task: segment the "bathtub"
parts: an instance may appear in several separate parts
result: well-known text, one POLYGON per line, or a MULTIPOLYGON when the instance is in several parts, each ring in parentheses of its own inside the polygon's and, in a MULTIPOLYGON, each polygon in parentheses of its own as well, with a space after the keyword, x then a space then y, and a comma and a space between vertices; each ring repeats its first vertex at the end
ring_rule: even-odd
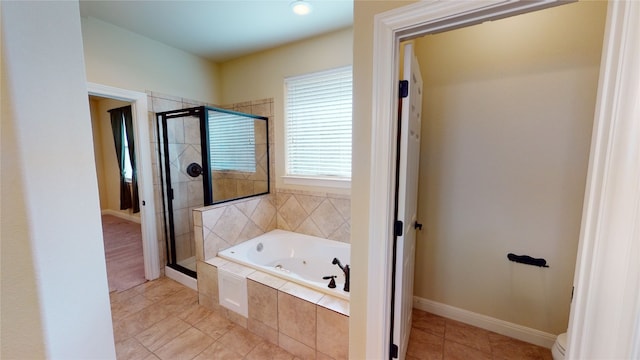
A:
POLYGON ((347 300, 349 299, 349 293, 343 291, 345 278, 341 269, 336 265, 331 264, 334 258, 338 258, 343 265, 349 264, 350 255, 350 244, 277 229, 219 252, 218 256, 224 259, 229 260, 301 285, 347 300), (323 276, 336 275, 336 288, 328 288, 329 280, 324 280, 323 276))

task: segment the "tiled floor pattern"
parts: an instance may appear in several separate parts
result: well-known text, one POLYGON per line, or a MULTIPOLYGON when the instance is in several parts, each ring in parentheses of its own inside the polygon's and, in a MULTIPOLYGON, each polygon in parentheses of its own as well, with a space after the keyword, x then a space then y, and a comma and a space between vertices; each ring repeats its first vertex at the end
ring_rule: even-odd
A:
POLYGON ((448 360, 519 360, 523 359, 530 360, 552 360, 551 351, 547 349, 456 321, 448 319, 422 311, 414 309, 413 314, 412 327, 406 359, 411 360, 443 359, 448 360))
POLYGON ((194 359, 202 360, 207 359, 294 359, 293 355, 253 334, 247 330, 233 323, 217 313, 198 305, 196 292, 170 279, 163 278, 148 282, 123 292, 115 292, 111 294, 111 304, 117 360, 134 359, 161 359, 165 360, 194 359))
MULTIPOLYGON (((135 359, 149 360, 154 359, 250 359, 296 359, 293 355, 224 318, 221 314, 209 310, 197 304, 197 293, 170 279, 161 278, 122 292, 111 292, 111 304, 117 355, 118 360, 135 359)), ((406 359, 510 359, 552 359, 549 350, 418 310, 413 311, 413 327, 406 359)))

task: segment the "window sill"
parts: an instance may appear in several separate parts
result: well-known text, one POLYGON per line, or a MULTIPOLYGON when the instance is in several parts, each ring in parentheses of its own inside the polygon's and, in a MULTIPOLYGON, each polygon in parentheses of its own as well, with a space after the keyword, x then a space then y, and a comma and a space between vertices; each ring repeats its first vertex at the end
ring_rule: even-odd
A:
POLYGON ((308 177, 287 175, 282 177, 284 184, 299 185, 309 186, 326 187, 347 189, 351 189, 351 179, 345 178, 319 177, 308 177))

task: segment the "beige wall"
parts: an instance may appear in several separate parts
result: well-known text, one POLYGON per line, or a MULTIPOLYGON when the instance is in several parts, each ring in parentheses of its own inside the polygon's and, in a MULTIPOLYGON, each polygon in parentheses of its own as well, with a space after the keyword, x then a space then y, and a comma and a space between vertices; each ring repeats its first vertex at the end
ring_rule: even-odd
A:
POLYGON ((218 65, 214 63, 94 18, 81 18, 87 80, 92 82, 140 92, 153 91, 210 103, 220 103, 221 98, 218 65))
POLYGON ((426 230, 418 233, 414 292, 417 296, 521 325, 556 334, 566 331, 581 218, 607 2, 581 2, 422 38, 416 41, 416 51, 425 83, 420 173, 419 216, 426 230), (546 258, 549 269, 510 263, 505 256, 510 252, 546 258))
POLYGON ((285 173, 284 158, 284 99, 284 78, 292 76, 344 66, 352 64, 352 31, 350 28, 303 41, 251 55, 220 64, 221 82, 224 104, 235 103, 257 99, 274 98, 274 121, 268 126, 275 126, 275 150, 276 170, 276 188, 281 189, 286 188, 291 189, 321 191, 345 194, 349 193, 348 189, 322 188, 305 186, 285 185, 280 177, 285 173))

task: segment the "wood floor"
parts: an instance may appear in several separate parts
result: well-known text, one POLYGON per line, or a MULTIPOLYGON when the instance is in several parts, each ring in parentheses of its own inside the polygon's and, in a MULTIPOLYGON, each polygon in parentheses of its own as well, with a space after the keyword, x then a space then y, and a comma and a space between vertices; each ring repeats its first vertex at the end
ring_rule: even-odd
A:
POLYGON ((102 222, 106 262, 109 287, 109 291, 123 291, 141 284, 146 281, 144 274, 144 264, 142 246, 141 228, 140 224, 109 215, 102 215, 102 222))

